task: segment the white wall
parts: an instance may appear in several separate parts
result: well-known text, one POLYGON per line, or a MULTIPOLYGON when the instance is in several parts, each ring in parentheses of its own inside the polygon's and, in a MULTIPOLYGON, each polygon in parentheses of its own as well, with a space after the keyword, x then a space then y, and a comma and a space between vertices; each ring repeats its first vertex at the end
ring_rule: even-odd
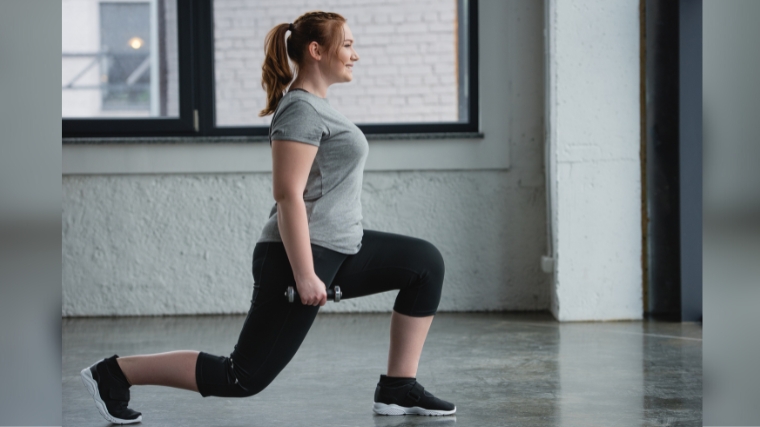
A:
MULTIPOLYGON (((63 314, 67 316, 245 312, 248 308, 252 282, 250 270, 252 248, 272 204, 270 147, 265 144, 96 145, 63 147, 63 314)), ((543 159, 543 4, 530 0, 480 3, 480 87, 482 140, 371 141, 362 201, 366 228, 403 233, 431 240, 442 250, 447 268, 441 310, 540 310, 549 308, 550 277, 540 272, 539 261, 547 246, 543 159)), ((329 304, 326 310, 390 311, 393 294, 329 304)))
POLYGON ((639 0, 546 0, 547 42, 547 154, 554 270, 551 310, 559 320, 593 320, 638 319, 642 317, 641 224, 640 133, 639 0))
MULTIPOLYGON (((64 178, 63 246, 63 314, 69 316, 216 313, 242 313, 248 309, 252 290, 251 253, 271 207, 271 175, 253 174, 145 175, 117 176, 69 176, 64 178)), ((508 171, 456 172, 367 172, 362 199, 365 228, 399 233, 427 239, 440 249, 447 265, 441 311, 476 310, 539 310, 548 307, 548 276, 540 272, 537 260, 546 243, 543 237, 543 190, 539 187, 522 187, 511 182, 508 171)), ((326 305, 324 311, 391 311, 396 292, 326 305)))

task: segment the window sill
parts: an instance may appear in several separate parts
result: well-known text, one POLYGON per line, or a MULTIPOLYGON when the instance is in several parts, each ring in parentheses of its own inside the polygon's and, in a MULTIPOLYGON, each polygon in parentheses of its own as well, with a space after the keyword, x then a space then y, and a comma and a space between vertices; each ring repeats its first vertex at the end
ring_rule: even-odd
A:
MULTIPOLYGON (((194 137, 178 136, 170 136, 168 137, 98 137, 76 138, 62 138, 62 144, 67 145, 89 145, 112 144, 208 144, 253 143, 268 142, 268 136, 198 136, 194 137)), ((366 134, 367 141, 412 140, 470 139, 483 139, 485 135, 481 132, 443 132, 441 133, 409 133, 387 134, 366 134)))

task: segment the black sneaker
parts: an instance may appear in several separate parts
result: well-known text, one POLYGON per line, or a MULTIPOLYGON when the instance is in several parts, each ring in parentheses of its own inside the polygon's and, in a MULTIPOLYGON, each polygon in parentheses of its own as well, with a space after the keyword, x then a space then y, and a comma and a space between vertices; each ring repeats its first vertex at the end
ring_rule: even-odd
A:
POLYGON ((381 415, 417 415, 434 416, 453 415, 456 411, 456 405, 437 398, 427 391, 413 378, 393 378, 382 375, 375 391, 373 411, 381 415))
POLYGON ((128 424, 142 422, 141 413, 127 407, 130 398, 129 385, 125 377, 122 381, 119 377, 119 373, 123 378, 123 372, 113 373, 114 369, 118 369, 118 364, 114 368, 115 360, 118 356, 115 355, 108 359, 103 359, 79 372, 83 383, 94 399, 99 412, 109 421, 116 424, 128 424))

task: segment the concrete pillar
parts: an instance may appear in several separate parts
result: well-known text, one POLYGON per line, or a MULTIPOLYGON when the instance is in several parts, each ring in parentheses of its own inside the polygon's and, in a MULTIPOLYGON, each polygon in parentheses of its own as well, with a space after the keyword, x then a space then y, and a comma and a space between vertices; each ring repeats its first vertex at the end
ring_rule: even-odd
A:
POLYGON ((640 26, 639 0, 546 0, 546 166, 551 245, 550 251, 553 263, 553 288, 551 310, 559 321, 638 319, 642 318, 642 263, 640 128, 640 26))

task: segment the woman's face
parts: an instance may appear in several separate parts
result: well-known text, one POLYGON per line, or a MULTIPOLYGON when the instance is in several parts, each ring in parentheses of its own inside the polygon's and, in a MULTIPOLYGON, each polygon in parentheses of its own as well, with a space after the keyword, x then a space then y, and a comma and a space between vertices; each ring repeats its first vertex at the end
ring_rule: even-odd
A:
POLYGON ((338 51, 338 54, 333 56, 330 65, 330 69, 334 82, 348 82, 352 81, 352 69, 355 62, 359 60, 359 56, 354 49, 354 39, 351 31, 348 25, 344 23, 343 28, 344 38, 343 42, 338 51))

